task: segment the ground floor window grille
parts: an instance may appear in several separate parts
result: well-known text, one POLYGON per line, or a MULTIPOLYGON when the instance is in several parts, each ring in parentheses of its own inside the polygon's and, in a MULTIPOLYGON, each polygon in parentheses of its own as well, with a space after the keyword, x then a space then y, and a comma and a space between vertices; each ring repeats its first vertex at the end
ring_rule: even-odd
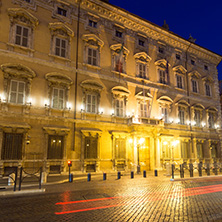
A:
POLYGON ((96 159, 97 157, 97 141, 98 139, 94 137, 86 137, 85 140, 85 159, 96 159))
POLYGON ((3 138, 3 142, 2 159, 5 160, 18 160, 22 159, 22 148, 23 138, 23 134, 9 133, 4 133, 3 138))
POLYGON ((50 137, 49 135, 48 146, 48 153, 47 158, 50 159, 63 159, 63 155, 64 141, 64 137, 62 136, 51 135, 50 137))

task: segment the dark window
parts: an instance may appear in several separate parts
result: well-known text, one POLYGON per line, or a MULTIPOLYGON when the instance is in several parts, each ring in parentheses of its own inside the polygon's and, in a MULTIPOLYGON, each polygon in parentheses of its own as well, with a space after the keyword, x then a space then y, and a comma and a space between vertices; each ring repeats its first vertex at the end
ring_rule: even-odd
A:
POLYGON ((93 137, 86 137, 85 140, 85 159, 96 159, 97 157, 97 138, 93 137))
POLYGON ((94 20, 89 20, 89 24, 88 24, 90 27, 97 28, 97 22, 93 21, 94 20))
POLYGON ((180 54, 176 54, 176 59, 178 60, 182 59, 181 58, 180 54))
POLYGON ((196 93, 198 92, 197 83, 197 81, 196 80, 192 80, 192 91, 196 93))
POLYGON ((208 70, 208 66, 206 65, 204 65, 204 69, 207 70, 208 70))
POLYGON ((88 64, 96 66, 97 64, 97 50, 90 48, 88 48, 88 64))
POLYGON ((195 61, 193 60, 191 60, 191 64, 194 65, 195 65, 195 61))
POLYGON ((2 159, 5 160, 21 160, 22 158, 22 148, 23 134, 8 133, 4 133, 3 142, 2 159))
POLYGON ((26 47, 28 47, 28 41, 29 29, 18 25, 17 24, 16 29, 15 44, 26 47))
POLYGON ((163 47, 159 47, 159 53, 163 53, 162 54, 164 53, 164 48, 163 47))
POLYGON ((116 35, 115 33, 116 37, 122 38, 122 32, 121 32, 117 30, 116 31, 116 35))
POLYGON ((211 96, 211 94, 210 85, 206 84, 205 83, 206 96, 211 96))
POLYGON ((56 38, 55 43, 55 55, 62 57, 64 57, 65 59, 66 55, 67 45, 67 41, 59 38, 56 38))
POLYGON ((144 41, 139 39, 139 45, 143 47, 145 46, 145 42, 144 41))
POLYGON ((59 136, 55 135, 55 136, 50 135, 48 141, 48 152, 47 159, 62 159, 63 157, 64 138, 63 136, 59 136))
POLYGON ((24 0, 25 2, 30 3, 32 1, 30 0, 24 0))
POLYGON ((57 12, 58 14, 66 17, 67 15, 67 10, 66 10, 62 8, 58 7, 57 10, 57 12))

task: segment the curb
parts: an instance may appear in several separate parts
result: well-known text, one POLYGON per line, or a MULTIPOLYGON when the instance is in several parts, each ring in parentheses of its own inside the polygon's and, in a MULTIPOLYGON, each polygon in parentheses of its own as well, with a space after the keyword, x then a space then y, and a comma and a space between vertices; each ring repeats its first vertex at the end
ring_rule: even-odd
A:
POLYGON ((41 193, 45 192, 45 189, 32 189, 30 190, 14 191, 8 191, 0 192, 0 197, 3 196, 9 196, 10 194, 10 196, 14 195, 12 196, 17 195, 30 194, 37 193, 41 193))
POLYGON ((210 176, 196 177, 182 178, 170 179, 170 181, 178 181, 191 180, 206 179, 221 178, 222 178, 222 175, 213 175, 215 176, 210 176))

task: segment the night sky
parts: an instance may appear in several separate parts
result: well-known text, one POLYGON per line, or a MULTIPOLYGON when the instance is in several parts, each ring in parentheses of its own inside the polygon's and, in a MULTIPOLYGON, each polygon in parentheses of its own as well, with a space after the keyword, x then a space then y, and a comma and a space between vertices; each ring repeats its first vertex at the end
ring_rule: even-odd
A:
MULTIPOLYGON (((145 0, 110 0, 109 2, 114 5, 118 6, 147 20, 160 26, 162 26, 165 20, 169 26, 169 30, 188 40, 190 33, 196 40, 196 44, 208 49, 222 56, 222 0, 210 0, 212 1, 205 0, 188 0, 184 1, 176 0, 151 0, 153 1, 145 0)), ((222 62, 218 65, 219 80, 222 80, 222 62)))

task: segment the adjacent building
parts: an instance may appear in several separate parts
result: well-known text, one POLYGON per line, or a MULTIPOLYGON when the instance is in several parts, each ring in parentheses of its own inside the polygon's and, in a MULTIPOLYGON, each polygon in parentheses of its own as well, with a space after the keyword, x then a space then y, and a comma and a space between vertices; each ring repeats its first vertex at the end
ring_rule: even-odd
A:
POLYGON ((0 5, 0 141, 0 175, 6 175, 15 167, 35 168, 42 167, 45 173, 67 173, 67 160, 72 160, 72 172, 100 172, 164 169, 167 163, 183 164, 194 163, 221 163, 221 113, 217 67, 222 57, 215 53, 194 43, 192 38, 187 40, 171 32, 166 24, 161 27, 115 6, 106 1, 96 0, 9 0, 1 0, 0 5))

